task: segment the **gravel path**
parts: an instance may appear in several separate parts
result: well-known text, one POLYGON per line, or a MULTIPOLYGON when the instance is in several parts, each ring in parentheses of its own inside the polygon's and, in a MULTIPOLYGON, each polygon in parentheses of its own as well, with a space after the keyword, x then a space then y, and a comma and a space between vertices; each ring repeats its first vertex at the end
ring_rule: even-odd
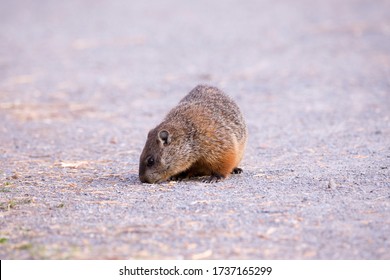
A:
POLYGON ((52 1, 6 0, 0 2, 0 259, 347 259, 390 259, 390 16, 390 1, 350 0, 300 1, 177 1, 52 1), (215 184, 207 184, 197 180, 155 185, 141 184, 138 178, 138 162, 147 134, 186 93, 200 83, 215 85, 226 91, 240 106, 248 123, 249 140, 242 166, 244 173, 215 184))

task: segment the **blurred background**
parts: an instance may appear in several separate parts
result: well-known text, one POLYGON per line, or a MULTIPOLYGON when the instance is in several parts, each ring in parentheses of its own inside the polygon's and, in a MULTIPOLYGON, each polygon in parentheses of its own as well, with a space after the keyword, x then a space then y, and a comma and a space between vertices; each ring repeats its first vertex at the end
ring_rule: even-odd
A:
MULTIPOLYGON (((306 118, 301 111, 314 111, 319 119, 325 113, 349 119, 366 110, 373 111, 388 90, 389 65, 390 27, 387 15, 389 1, 319 1, 208 1, 179 1, 169 0, 156 3, 151 1, 38 1, 18 0, 14 1, 1 1, 0 54, 0 98, 3 114, 13 113, 23 120, 28 119, 50 121, 54 118, 63 118, 78 114, 91 117, 83 129, 94 126, 93 130, 98 129, 97 119, 120 121, 134 122, 134 127, 144 133, 149 130, 148 117, 155 123, 188 91, 200 83, 212 84, 220 87, 235 98, 247 112, 267 112, 263 115, 253 114, 248 122, 256 134, 256 123, 270 113, 277 115, 288 110, 290 120, 306 118), (363 98, 369 93, 372 104, 364 104, 363 98), (354 105, 358 111, 353 113, 347 109, 354 105), (279 104, 271 113, 270 104, 279 104)), ((267 118, 277 129, 284 120, 267 118)), ((126 130, 128 124, 124 123, 120 130, 126 130)))

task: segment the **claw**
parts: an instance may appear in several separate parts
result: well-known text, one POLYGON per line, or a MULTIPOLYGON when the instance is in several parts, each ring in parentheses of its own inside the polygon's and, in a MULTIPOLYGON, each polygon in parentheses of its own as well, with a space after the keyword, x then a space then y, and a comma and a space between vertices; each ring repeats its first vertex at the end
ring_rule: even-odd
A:
POLYGON ((186 172, 182 172, 178 174, 174 175, 169 178, 169 180, 181 182, 183 180, 189 177, 188 174, 188 172, 184 171, 186 172))
POLYGON ((203 182, 208 183, 214 183, 218 182, 225 177, 223 176, 222 175, 217 173, 213 173, 210 177, 203 180, 203 182))

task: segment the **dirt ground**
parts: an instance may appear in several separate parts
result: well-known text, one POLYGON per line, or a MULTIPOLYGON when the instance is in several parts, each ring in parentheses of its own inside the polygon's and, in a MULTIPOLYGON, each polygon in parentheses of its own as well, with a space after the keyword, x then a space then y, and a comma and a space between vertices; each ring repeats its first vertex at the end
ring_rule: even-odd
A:
POLYGON ((56 1, 0 0, 0 259, 390 259, 390 1, 352 0, 202 1, 56 1), (248 125, 249 139, 242 165, 244 172, 222 182, 209 184, 194 180, 153 185, 140 183, 138 176, 138 160, 149 130, 159 123, 170 108, 197 84, 215 85, 227 92, 240 105, 248 125))

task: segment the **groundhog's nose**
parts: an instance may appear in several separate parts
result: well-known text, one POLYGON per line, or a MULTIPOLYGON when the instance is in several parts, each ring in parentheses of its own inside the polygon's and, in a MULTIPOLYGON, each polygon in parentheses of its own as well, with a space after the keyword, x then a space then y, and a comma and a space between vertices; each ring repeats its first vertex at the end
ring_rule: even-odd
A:
POLYGON ((140 172, 139 177, 140 181, 143 183, 151 183, 149 184, 155 183, 150 179, 152 178, 150 178, 144 174, 141 174, 140 172))
POLYGON ((145 175, 141 174, 143 175, 139 174, 139 178, 142 184, 143 183, 149 183, 145 175))
POLYGON ((145 175, 145 170, 146 172, 144 164, 143 165, 141 161, 140 163, 139 168, 139 178, 142 183, 147 183, 148 181, 146 176, 145 175))
POLYGON ((157 182, 156 178, 148 170, 141 162, 139 169, 139 178, 142 183, 147 183, 152 184, 157 182))

